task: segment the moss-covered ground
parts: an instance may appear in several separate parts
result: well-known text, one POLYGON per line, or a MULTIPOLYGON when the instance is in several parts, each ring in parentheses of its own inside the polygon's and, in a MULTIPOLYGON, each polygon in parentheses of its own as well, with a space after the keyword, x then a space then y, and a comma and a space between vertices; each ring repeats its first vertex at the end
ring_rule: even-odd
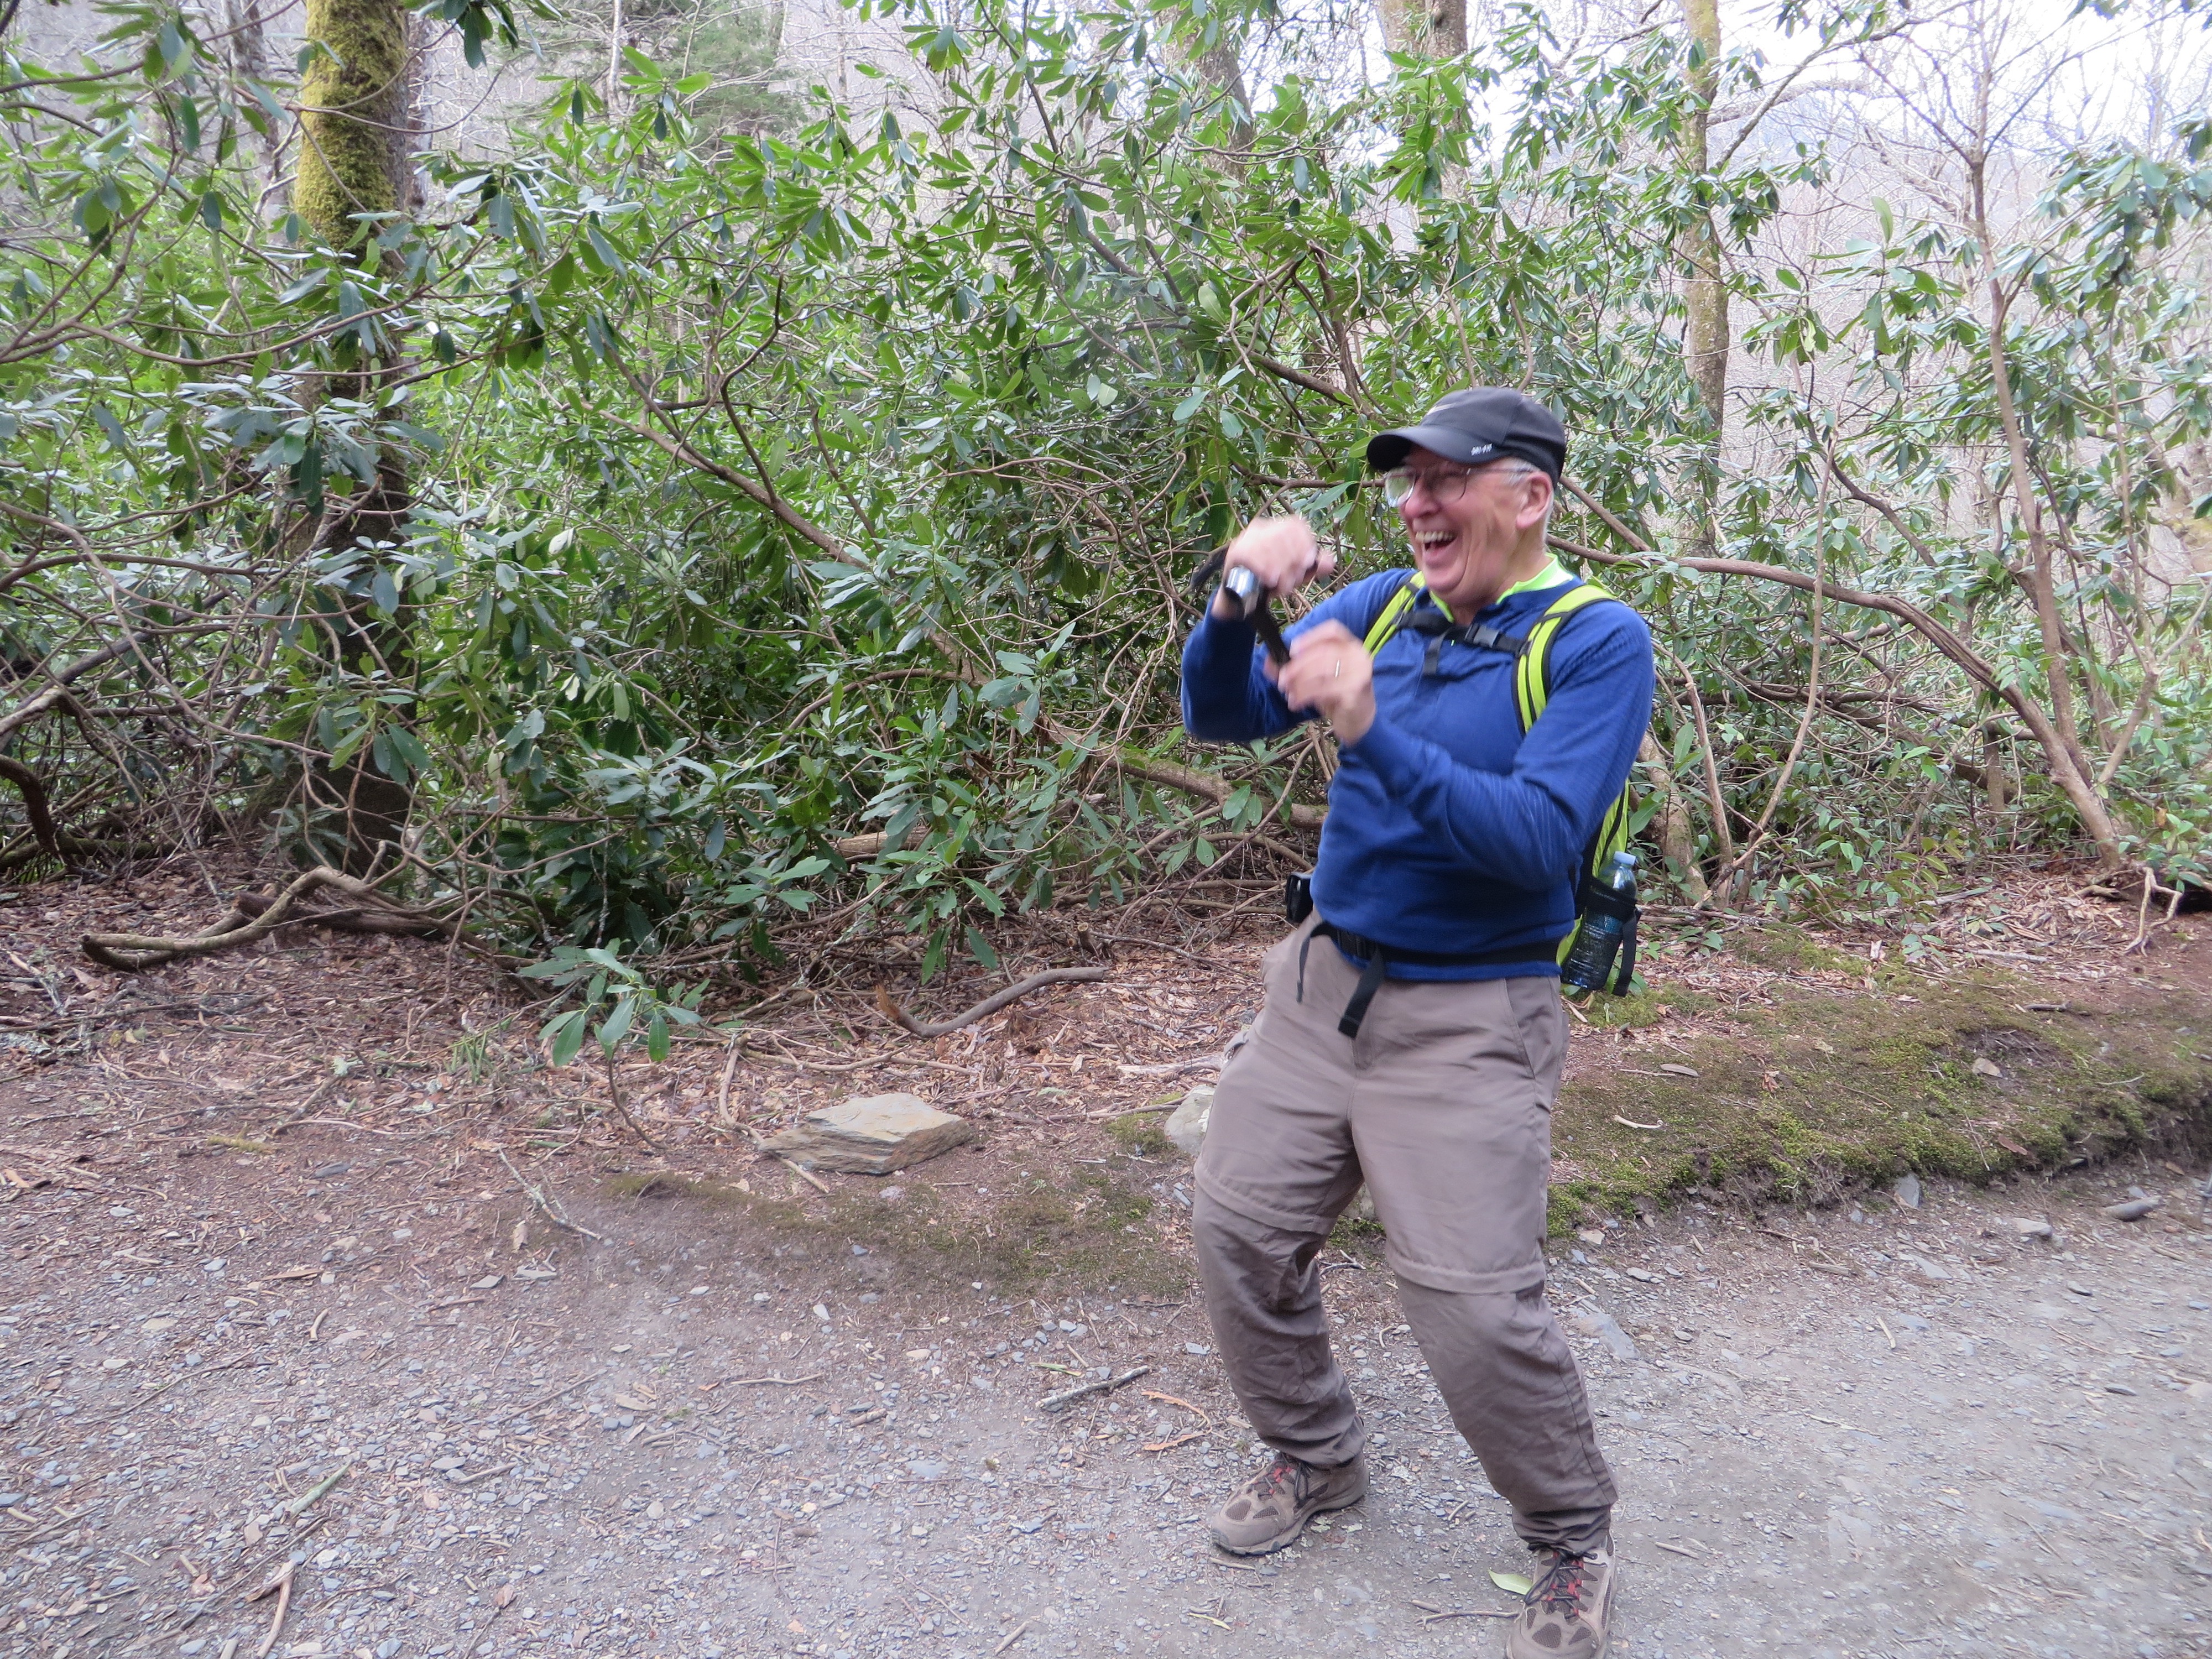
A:
POLYGON ((714 1206, 773 1236, 785 1255, 816 1255, 866 1280, 887 1263, 947 1286, 982 1280, 1000 1293, 1026 1293, 1050 1285, 1071 1288, 1109 1285, 1133 1296, 1176 1295, 1186 1285, 1188 1270, 1177 1257, 1158 1249, 1153 1200, 1128 1176, 1094 1166, 1048 1176, 1006 1171, 994 1177, 990 1197, 962 1201, 927 1178, 896 1182, 896 1199, 884 1196, 890 1182, 837 1182, 828 1197, 792 1195, 781 1175, 724 1181, 653 1172, 614 1176, 605 1190, 641 1203, 674 1200, 714 1206))
MULTIPOLYGON (((2212 1012, 2201 994, 2140 985, 2080 1001, 2051 987, 1996 974, 1938 979, 1891 970, 1863 989, 1787 985, 1765 1006, 1696 1021, 1699 1033, 1675 1045, 1623 1044, 1604 1066, 1578 1066, 1555 1112, 1553 1230, 1564 1232, 1596 1212, 1618 1214, 1692 1194, 1749 1202, 1826 1203, 1853 1187, 1888 1182, 1907 1172, 1984 1183, 2010 1172, 2078 1166, 2127 1148, 2201 1145, 2212 1127, 2212 1012)), ((1670 1013, 1668 992, 1589 1011, 1597 1021, 1634 1028, 1670 1013)), ((1812 968, 1819 949, 1781 935, 1750 947, 1812 968)))
MULTIPOLYGON (((2161 954, 2156 970, 2075 978, 2053 981, 1955 967, 1942 974, 1850 954, 1790 929, 1735 931, 1724 955, 1653 963, 1653 991, 1580 1004, 1566 1080, 1554 1115, 1553 1234, 1695 1197, 1737 1209, 1824 1205, 1912 1174, 1976 1182, 2095 1163, 2128 1151, 2172 1157, 2212 1142, 2212 939, 2161 954)), ((986 1130, 973 1155, 933 1162, 892 1182, 834 1176, 827 1196, 750 1158, 711 1177, 643 1175, 617 1178, 617 1194, 709 1201, 779 1251, 836 1259, 839 1272, 863 1278, 892 1266, 949 1285, 983 1280, 1002 1293, 1113 1285, 1133 1296, 1180 1294, 1190 1273, 1176 1191, 1190 1166, 1164 1137, 1164 1112, 1133 1107, 1037 1128, 986 1130)), ((1375 1224, 1347 1216, 1334 1243, 1364 1256, 1378 1243, 1375 1224)), ((1127 1085, 1133 1101, 1158 1086, 1141 1078, 1127 1085)), ((1249 995, 1239 975, 1224 974, 1231 996, 1249 995)))

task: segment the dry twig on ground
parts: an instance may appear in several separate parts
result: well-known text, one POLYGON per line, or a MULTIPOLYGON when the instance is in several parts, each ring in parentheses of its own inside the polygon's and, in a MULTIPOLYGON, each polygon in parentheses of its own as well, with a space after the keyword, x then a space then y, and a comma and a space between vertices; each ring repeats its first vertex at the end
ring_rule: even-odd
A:
POLYGON ((877 1005, 886 1018, 913 1035, 925 1038, 935 1038, 959 1030, 1047 985, 1065 982, 1097 982, 1109 978, 1109 969, 1103 966, 1064 967, 1042 970, 996 993, 948 1020, 919 1024, 890 997, 888 988, 878 984, 876 994, 877 1005))
POLYGON ((504 1149, 498 1152, 499 1159, 534 1206, 556 1227, 598 1242, 605 1242, 605 1236, 575 1223, 559 1210, 544 1189, 533 1188, 526 1182, 507 1157, 504 1149))

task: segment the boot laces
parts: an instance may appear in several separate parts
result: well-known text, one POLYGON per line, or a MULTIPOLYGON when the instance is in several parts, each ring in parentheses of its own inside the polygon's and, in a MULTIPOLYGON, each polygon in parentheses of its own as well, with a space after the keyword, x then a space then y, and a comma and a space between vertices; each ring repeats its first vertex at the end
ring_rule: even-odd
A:
POLYGON ((1560 1552, 1555 1553, 1551 1565, 1547 1569, 1533 1592, 1533 1599, 1547 1610, 1562 1613, 1579 1613, 1583 1591, 1585 1563, 1583 1558, 1560 1552))
POLYGON ((1286 1486, 1293 1486, 1303 1466, 1285 1455, 1279 1454, 1274 1461, 1258 1477, 1257 1495, 1270 1495, 1286 1486))

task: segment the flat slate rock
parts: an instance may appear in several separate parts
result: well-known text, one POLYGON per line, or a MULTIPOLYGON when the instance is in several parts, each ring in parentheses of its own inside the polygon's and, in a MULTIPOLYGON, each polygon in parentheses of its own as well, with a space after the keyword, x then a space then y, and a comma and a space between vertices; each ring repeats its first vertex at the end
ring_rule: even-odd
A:
POLYGON ((896 1093, 848 1099, 808 1114, 800 1125, 763 1141, 763 1149, 782 1155, 805 1168, 878 1175, 888 1174, 936 1156, 974 1139, 974 1127, 962 1118, 938 1110, 912 1094, 896 1093))

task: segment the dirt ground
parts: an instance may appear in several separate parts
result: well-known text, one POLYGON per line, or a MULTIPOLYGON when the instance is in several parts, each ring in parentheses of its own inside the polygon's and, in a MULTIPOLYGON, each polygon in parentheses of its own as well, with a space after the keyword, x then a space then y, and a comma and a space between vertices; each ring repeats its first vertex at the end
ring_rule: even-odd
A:
MULTIPOLYGON (((1121 955, 1109 984, 1060 989, 969 1035, 893 1046, 862 999, 786 997, 735 1051, 701 1043, 624 1085, 653 1150, 610 1114, 594 1074, 538 1067, 518 994, 432 945, 316 937, 125 980, 86 969, 71 945, 88 919, 154 928, 217 908, 187 870, 116 890, 33 889, 1 910, 0 1105, 0 1647, 28 1655, 400 1656, 1267 1654, 1493 1652, 1524 1552, 1440 1410, 1370 1241, 1350 1235, 1324 1261, 1345 1358, 1376 1434, 1370 1498, 1268 1563, 1231 1563, 1204 1545, 1198 1514, 1259 1457, 1223 1384, 1185 1265, 1189 1164, 1115 1114, 1179 1092, 1254 1008, 1253 942, 1121 955), (828 1194, 751 1151, 751 1137, 826 1097, 906 1086, 979 1121, 982 1142, 887 1180, 827 1176, 828 1194), (1050 1414, 1041 1400, 1143 1368, 1143 1375, 1050 1414), (541 1182, 573 1226, 557 1228, 521 1192, 541 1182)), ((2212 1655, 2212 1231, 2186 1152, 2153 1145, 2062 1177, 1875 1194, 1811 1213, 1693 1200, 1558 1241, 1553 1279, 1621 1486, 1620 1652, 1628 1655, 2212 1655), (2134 1186, 2165 1201, 2132 1225, 2100 1213, 2134 1186)), ((1770 995, 1773 975, 1685 946, 1669 969, 1725 1000, 1770 995)), ((2163 945, 2148 973, 2212 1003, 2204 945, 2163 945)), ((2038 971, 2073 984, 2136 971, 2094 940, 2038 971)), ((1667 1035, 1578 1033, 1578 1063, 1667 1035)))

